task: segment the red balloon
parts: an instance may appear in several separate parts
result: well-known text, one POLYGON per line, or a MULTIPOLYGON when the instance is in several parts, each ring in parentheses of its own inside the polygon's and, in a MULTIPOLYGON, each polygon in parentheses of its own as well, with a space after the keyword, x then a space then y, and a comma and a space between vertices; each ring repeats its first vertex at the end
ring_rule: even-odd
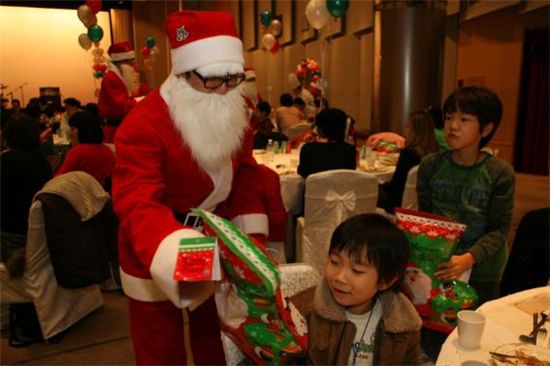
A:
POLYGON ((101 10, 102 4, 102 0, 86 0, 86 4, 89 7, 93 14, 95 14, 101 10))
POLYGON ((270 51, 270 52, 274 54, 278 51, 280 47, 280 43, 278 39, 276 39, 274 44, 270 51))
POLYGON ((104 72, 107 70, 107 65, 103 64, 95 64, 94 63, 93 68, 95 71, 104 72))
POLYGON ((151 49, 146 46, 145 45, 142 49, 141 47, 141 51, 140 51, 144 58, 148 58, 149 57, 151 53, 151 49))

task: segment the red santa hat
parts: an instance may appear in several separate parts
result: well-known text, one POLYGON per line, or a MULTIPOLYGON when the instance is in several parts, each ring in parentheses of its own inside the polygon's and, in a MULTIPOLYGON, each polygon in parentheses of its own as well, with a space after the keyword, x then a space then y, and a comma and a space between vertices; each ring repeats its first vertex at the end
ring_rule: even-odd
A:
POLYGON ((247 81, 251 81, 256 79, 256 77, 255 70, 251 67, 245 67, 244 70, 245 76, 245 80, 247 81))
POLYGON ((126 60, 135 59, 135 52, 133 47, 131 43, 127 41, 118 42, 111 45, 107 51, 112 61, 121 61, 126 60))
POLYGON ((219 76, 229 74, 242 73, 244 61, 242 43, 237 32, 233 17, 229 12, 186 11, 174 12, 167 17, 165 28, 170 43, 173 71, 175 75, 194 70, 205 76, 219 76))

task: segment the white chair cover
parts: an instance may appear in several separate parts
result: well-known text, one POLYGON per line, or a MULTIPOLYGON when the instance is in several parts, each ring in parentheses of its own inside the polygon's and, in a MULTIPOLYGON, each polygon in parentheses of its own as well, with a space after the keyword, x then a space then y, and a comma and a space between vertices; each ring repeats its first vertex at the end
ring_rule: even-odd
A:
POLYGON ((298 262, 304 262, 313 266, 321 274, 327 258, 330 239, 334 230, 341 222, 350 217, 362 213, 375 212, 378 194, 378 179, 373 175, 366 172, 350 170, 333 170, 310 175, 306 180, 305 187, 305 202, 304 217, 298 220, 296 253, 298 262))
POLYGON ((408 209, 414 210, 418 210, 418 201, 416 189, 417 183, 417 178, 418 170, 419 166, 417 165, 410 169, 408 173, 402 198, 402 203, 401 207, 408 209))
POLYGON ((41 201, 36 200, 31 207, 29 217, 29 225, 26 250, 25 271, 21 279, 10 280, 7 271, 4 266, 0 266, 0 273, 2 280, 2 303, 10 303, 33 302, 35 306, 43 336, 46 340, 66 329, 94 310, 103 305, 103 298, 99 286, 95 285, 78 289, 66 289, 58 286, 50 259, 46 240, 44 220, 41 201))
MULTIPOLYGON (((304 263, 293 263, 291 264, 282 264, 278 266, 281 282, 281 290, 284 297, 290 297, 310 287, 317 285, 319 277, 315 269, 309 265, 304 263)), ((236 366, 242 363, 242 362, 245 357, 231 339, 222 332, 221 335, 222 344, 226 361, 226 365, 231 366, 236 366)))

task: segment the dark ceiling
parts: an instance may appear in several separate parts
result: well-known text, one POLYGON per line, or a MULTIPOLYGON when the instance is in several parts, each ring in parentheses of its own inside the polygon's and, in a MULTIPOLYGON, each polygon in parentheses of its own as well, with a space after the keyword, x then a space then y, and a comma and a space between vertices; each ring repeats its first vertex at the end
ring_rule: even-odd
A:
MULTIPOLYGON (((28 7, 49 8, 76 9, 80 6, 86 3, 85 0, 77 1, 53 1, 48 0, 36 1, 10 0, 0 0, 0 5, 5 6, 19 6, 28 7)), ((132 9, 132 0, 103 0, 101 10, 105 11, 113 8, 118 9, 132 9)))

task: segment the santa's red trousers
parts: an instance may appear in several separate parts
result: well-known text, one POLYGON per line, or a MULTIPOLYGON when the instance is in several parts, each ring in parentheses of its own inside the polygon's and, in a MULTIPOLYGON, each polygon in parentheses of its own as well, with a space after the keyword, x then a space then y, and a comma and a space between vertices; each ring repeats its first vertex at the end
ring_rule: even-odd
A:
MULTIPOLYGON (((184 326, 182 309, 175 307, 170 301, 156 302, 142 302, 129 298, 130 328, 137 365, 186 365, 186 353, 184 343, 184 326)), ((213 295, 204 303, 193 311, 188 311, 189 317, 190 343, 195 365, 226 365, 220 335, 220 329, 213 295)))

